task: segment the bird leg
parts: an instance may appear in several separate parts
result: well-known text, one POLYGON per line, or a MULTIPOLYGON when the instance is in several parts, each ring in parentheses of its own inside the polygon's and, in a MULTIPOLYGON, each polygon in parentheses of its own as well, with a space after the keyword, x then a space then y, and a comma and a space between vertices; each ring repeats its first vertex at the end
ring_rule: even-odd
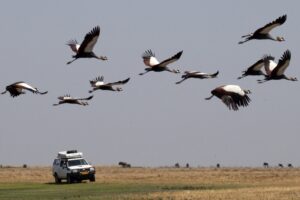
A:
POLYGON ((243 41, 241 41, 237 44, 242 44, 250 40, 249 38, 248 38, 243 41))
POLYGON ((215 95, 211 95, 210 97, 205 98, 205 100, 209 100, 215 95))
POLYGON ((144 71, 146 72, 140 73, 139 74, 139 75, 143 75, 151 71, 149 70, 144 71))
POLYGON ((65 101, 60 101, 56 104, 53 104, 53 106, 56 106, 66 103, 65 101))
POLYGON ((73 62, 77 59, 79 58, 74 58, 74 59, 68 62, 67 61, 67 65, 72 63, 73 62))
POLYGON ((186 80, 188 78, 183 78, 183 79, 175 83, 178 84, 179 84, 186 80))
POLYGON ((246 75, 244 73, 243 75, 237 78, 237 79, 241 79, 245 77, 246 75))
POLYGON ((253 36, 253 33, 252 33, 245 35, 241 36, 241 38, 249 37, 253 36))
POLYGON ((259 84, 269 81, 271 79, 265 79, 261 80, 257 80, 257 81, 259 84))

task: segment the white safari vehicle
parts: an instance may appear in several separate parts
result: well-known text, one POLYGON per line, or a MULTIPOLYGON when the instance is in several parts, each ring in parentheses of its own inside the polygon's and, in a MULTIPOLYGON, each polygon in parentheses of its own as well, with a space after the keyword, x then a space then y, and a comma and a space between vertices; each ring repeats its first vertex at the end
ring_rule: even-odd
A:
POLYGON ((63 151, 59 152, 56 159, 54 160, 53 165, 52 172, 55 179, 55 183, 61 183, 61 180, 64 179, 68 182, 66 183, 71 183, 75 181, 77 182, 81 182, 83 180, 89 180, 92 182, 96 181, 95 180, 95 168, 86 161, 82 156, 82 152, 77 152, 77 150, 71 150, 67 151, 63 151))

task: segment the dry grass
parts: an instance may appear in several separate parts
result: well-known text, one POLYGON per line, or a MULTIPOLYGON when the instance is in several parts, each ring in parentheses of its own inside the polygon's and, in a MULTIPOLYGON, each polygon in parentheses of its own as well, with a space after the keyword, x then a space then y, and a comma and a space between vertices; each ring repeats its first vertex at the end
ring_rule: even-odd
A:
MULTIPOLYGON (((151 185, 161 187, 158 191, 146 193, 127 193, 119 195, 119 199, 232 199, 247 200, 253 199, 257 200, 286 199, 300 199, 300 169, 296 168, 292 169, 287 169, 271 168, 267 169, 259 168, 219 168, 221 169, 207 168, 178 169, 172 168, 130 168, 108 167, 96 167, 96 184, 145 185, 151 185)), ((52 176, 50 167, 30 167, 28 168, 0 168, 0 183, 10 184, 17 183, 47 183, 55 181, 52 176)))

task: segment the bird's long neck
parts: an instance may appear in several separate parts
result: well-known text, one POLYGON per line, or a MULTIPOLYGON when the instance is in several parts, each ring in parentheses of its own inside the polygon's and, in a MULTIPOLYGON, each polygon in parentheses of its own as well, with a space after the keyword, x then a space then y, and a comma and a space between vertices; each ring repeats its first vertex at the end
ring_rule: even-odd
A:
POLYGON ((98 56, 94 54, 94 57, 100 60, 107 60, 109 59, 105 56, 98 56))
POLYGON ((267 33, 266 38, 274 41, 277 41, 277 38, 274 38, 272 35, 268 34, 267 33))
POLYGON ((269 34, 268 33, 267 38, 274 41, 279 41, 280 42, 284 41, 283 37, 278 36, 274 38, 274 37, 269 34))

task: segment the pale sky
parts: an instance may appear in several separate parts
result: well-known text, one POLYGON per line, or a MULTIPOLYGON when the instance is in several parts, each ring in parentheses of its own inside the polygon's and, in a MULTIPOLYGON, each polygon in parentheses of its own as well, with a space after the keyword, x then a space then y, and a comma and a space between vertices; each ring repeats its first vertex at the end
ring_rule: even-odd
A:
POLYGON ((77 149, 83 152, 87 160, 97 165, 112 165, 124 160, 135 166, 170 166, 177 162, 183 165, 188 162, 192 166, 212 166, 219 162, 222 166, 261 166, 264 161, 272 165, 291 163, 296 166, 300 165, 299 154, 300 126, 299 122, 300 106, 299 82, 281 80, 258 84, 256 80, 263 77, 248 77, 236 80, 244 70, 266 54, 274 56, 277 62, 287 48, 293 53, 290 65, 286 71, 286 75, 300 78, 300 58, 299 1, 233 1, 180 1, 176 0, 128 1, 36 1, 3 1, 0 8, 1 39, 0 54, 0 88, 2 93, 7 85, 19 81, 25 81, 43 91, 48 90, 48 94, 43 96, 30 93, 14 98, 1 94, 0 165, 51 165, 59 150, 77 149), (181 59, 169 67, 173 69, 178 69, 182 72, 189 70, 196 70, 211 73, 220 70, 218 79, 202 80, 188 80, 179 85, 174 84, 179 80, 181 75, 166 72, 156 73, 151 72, 143 76, 137 75, 145 69, 141 56, 146 49, 151 49, 161 61, 183 50, 181 59), (78 97, 88 96, 90 88, 89 80, 101 75, 108 82, 132 78, 124 87, 122 92, 97 91, 88 106, 64 105, 53 107, 52 104, 58 102, 57 97, 66 94, 78 97), (252 91, 250 105, 235 112, 230 110, 216 97, 207 102, 204 98, 210 96, 210 91, 216 87, 225 84, 235 84, 252 91), (107 56, 109 60, 105 62, 94 59, 80 59, 67 66, 66 62, 72 59, 73 52, 65 45, 68 40, 75 39, 80 43, 87 32, 97 25, 101 26, 101 35, 94 49, 95 54, 107 56), (262 41, 251 41, 238 46, 241 36, 253 31, 287 13, 287 22, 272 31, 272 35, 285 37, 286 42, 262 41))

